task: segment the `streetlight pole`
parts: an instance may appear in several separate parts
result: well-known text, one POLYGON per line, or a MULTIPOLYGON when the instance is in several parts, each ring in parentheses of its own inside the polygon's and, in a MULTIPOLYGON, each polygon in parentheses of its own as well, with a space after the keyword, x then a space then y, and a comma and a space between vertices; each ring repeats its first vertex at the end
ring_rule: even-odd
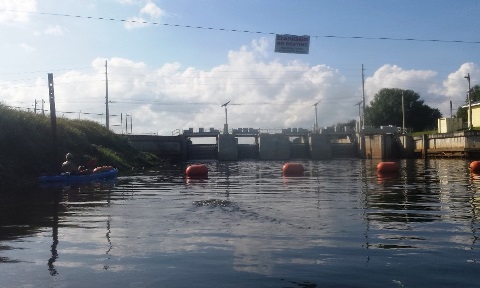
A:
POLYGON ((317 110, 317 106, 321 101, 321 100, 317 102, 313 105, 315 108, 315 118, 314 133, 317 134, 318 132, 318 121, 317 110))
POLYGON ((220 106, 223 107, 225 107, 225 121, 224 130, 224 134, 228 134, 228 125, 227 110, 227 105, 231 102, 229 101, 220 106))
POLYGON ((468 129, 471 130, 472 128, 472 118, 471 101, 471 91, 470 76, 468 72, 467 75, 468 76, 463 77, 467 79, 468 83, 468 89, 467 93, 469 109, 468 112, 468 129))

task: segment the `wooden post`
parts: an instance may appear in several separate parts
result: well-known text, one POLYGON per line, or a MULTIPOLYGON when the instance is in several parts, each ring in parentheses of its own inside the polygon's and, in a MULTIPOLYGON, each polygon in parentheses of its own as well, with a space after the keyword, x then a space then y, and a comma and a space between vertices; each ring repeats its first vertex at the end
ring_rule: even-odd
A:
POLYGON ((53 162, 52 168, 53 166, 55 171, 60 170, 59 163, 57 163, 58 159, 59 159, 58 154, 57 132, 56 117, 55 102, 54 91, 53 74, 48 72, 49 99, 50 107, 51 129, 52 127, 52 140, 53 158, 54 164, 53 162))

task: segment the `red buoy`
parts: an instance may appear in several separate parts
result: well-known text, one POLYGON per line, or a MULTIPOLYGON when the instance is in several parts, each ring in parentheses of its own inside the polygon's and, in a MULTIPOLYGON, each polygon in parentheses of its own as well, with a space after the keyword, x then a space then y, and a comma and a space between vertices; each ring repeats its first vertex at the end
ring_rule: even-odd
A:
POLYGON ((188 178, 207 178, 208 176, 208 168, 203 164, 195 164, 188 166, 186 169, 186 174, 188 178))
POLYGON ((298 163, 287 163, 283 165, 282 170, 284 176, 303 176, 304 172, 304 166, 298 163))
POLYGON ((394 173, 399 171, 399 165, 395 162, 380 162, 377 166, 377 172, 384 173, 394 173))
POLYGON ((469 167, 472 172, 480 172, 480 161, 475 161, 471 162, 469 167))

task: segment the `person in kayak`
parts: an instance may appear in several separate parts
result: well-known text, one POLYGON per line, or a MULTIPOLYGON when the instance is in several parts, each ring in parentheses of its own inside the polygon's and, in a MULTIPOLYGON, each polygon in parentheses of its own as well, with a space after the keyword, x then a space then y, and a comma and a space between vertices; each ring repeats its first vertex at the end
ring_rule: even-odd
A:
POLYGON ((73 154, 69 153, 67 153, 66 156, 66 161, 62 163, 62 171, 64 172, 68 172, 72 174, 76 174, 79 173, 79 169, 78 168, 73 160, 74 158, 73 154))

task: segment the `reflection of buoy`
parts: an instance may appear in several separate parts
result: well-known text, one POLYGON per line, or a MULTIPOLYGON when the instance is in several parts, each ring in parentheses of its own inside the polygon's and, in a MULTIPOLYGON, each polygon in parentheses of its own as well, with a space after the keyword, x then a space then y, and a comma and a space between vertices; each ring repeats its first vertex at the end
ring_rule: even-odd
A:
POLYGON ((302 176, 304 172, 304 166, 298 163, 287 163, 283 165, 282 170, 284 176, 302 176))
POLYGON ((471 171, 474 172, 480 172, 480 161, 474 161, 470 163, 470 167, 469 165, 471 171))
POLYGON ((395 162, 380 162, 377 166, 377 172, 384 173, 391 173, 398 172, 399 168, 399 165, 395 162))
POLYGON ((377 172, 377 183, 385 185, 386 184, 394 184, 397 180, 399 175, 398 171, 394 172, 377 172))
POLYGON ((187 177, 192 178, 207 178, 208 176, 208 168, 203 164, 194 164, 187 167, 186 172, 187 177))

